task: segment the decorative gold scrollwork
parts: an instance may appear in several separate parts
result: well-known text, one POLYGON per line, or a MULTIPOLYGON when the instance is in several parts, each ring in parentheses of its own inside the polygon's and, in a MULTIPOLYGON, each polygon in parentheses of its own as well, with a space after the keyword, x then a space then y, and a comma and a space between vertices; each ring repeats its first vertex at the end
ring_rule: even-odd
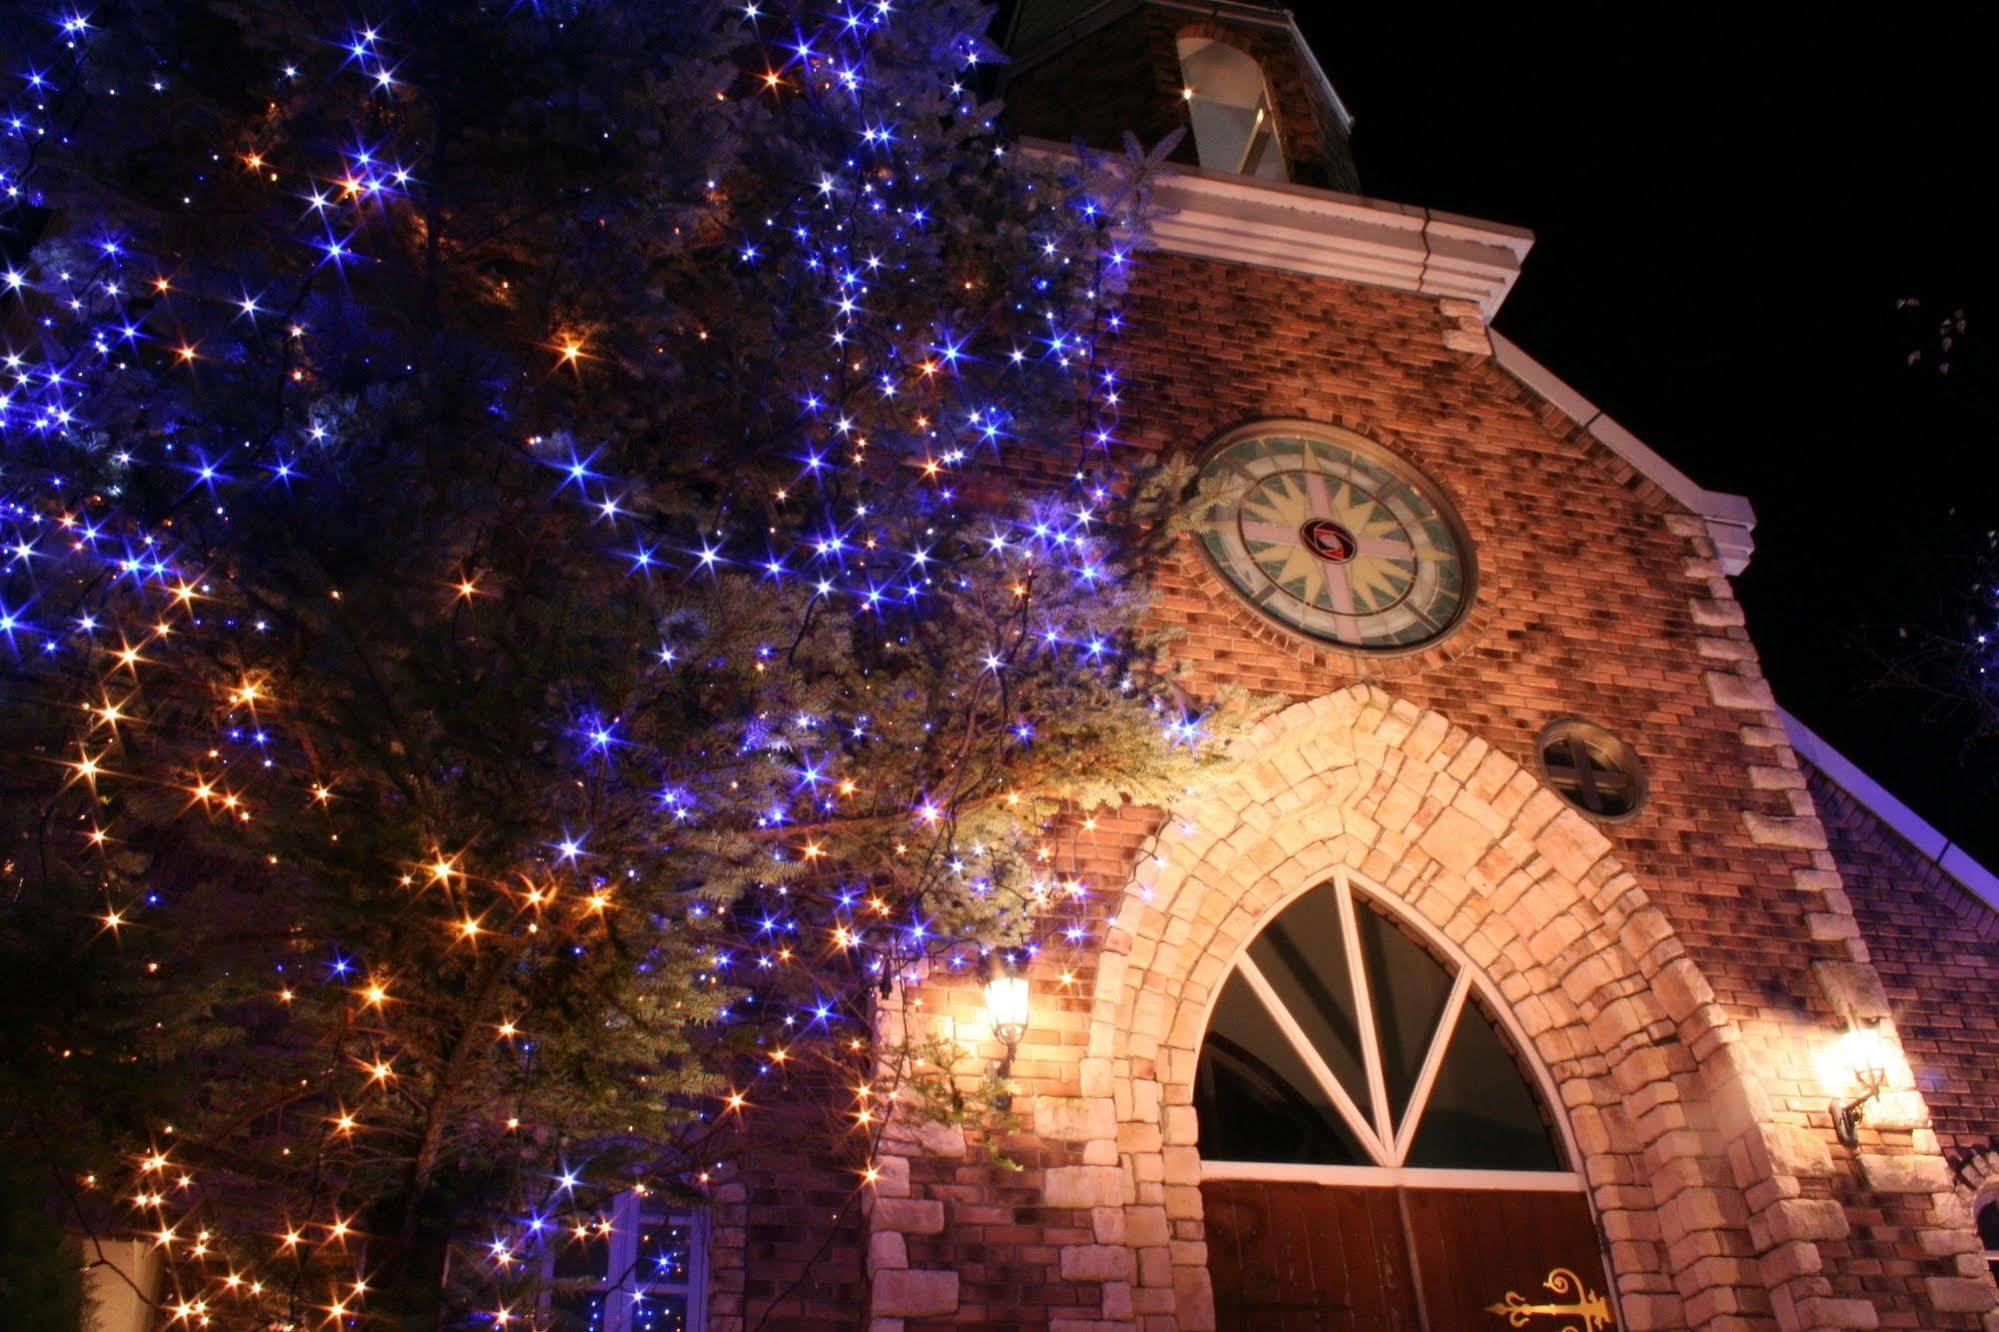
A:
POLYGON ((1582 1322, 1568 1324, 1557 1332, 1602 1332, 1615 1326, 1606 1297, 1584 1287, 1579 1277, 1568 1268, 1555 1268, 1547 1274, 1541 1285, 1556 1299, 1532 1303, 1516 1291, 1508 1291, 1502 1302, 1487 1306, 1487 1311, 1505 1318, 1510 1327, 1523 1328, 1536 1317, 1581 1318, 1582 1322))

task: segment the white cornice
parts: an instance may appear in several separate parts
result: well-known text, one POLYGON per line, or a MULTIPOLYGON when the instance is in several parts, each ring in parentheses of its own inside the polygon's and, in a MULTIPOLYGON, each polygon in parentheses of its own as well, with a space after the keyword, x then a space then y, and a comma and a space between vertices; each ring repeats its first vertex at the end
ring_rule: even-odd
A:
POLYGON ((1992 907, 1999 910, 1999 878, 1889 792, 1788 711, 1782 714, 1792 748, 1804 760, 1882 821, 1916 852, 1929 860, 1953 880, 1992 907))
POLYGON ((1410 206, 1269 181, 1250 182, 1233 174, 1176 166, 1159 175, 1153 197, 1160 211, 1149 231, 1152 242, 1161 250, 1476 302, 1488 321, 1511 290, 1534 239, 1530 231, 1410 206))
POLYGON ((1488 330, 1496 363, 1704 520, 1724 571, 1733 576, 1747 567, 1754 550, 1755 513, 1747 497, 1703 488, 1496 330, 1488 330))

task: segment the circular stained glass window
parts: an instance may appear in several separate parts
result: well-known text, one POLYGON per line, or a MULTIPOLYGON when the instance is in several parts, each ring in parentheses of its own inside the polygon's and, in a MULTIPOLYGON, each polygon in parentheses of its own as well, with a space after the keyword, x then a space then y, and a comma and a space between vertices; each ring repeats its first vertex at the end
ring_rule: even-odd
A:
POLYGON ((1200 473, 1196 529, 1214 564, 1242 595, 1268 616, 1319 641, 1348 648, 1386 650, 1415 648, 1438 638, 1456 622, 1470 598, 1473 571, 1459 527, 1431 486, 1357 434, 1328 428, 1273 428, 1229 441, 1212 456, 1200 473))

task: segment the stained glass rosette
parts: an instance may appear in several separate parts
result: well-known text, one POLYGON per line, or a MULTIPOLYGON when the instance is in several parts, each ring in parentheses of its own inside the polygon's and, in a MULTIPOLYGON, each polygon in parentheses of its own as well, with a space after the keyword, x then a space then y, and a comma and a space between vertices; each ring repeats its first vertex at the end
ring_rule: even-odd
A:
POLYGON ((1468 599, 1471 571, 1455 524, 1426 484, 1375 449, 1341 434, 1260 434, 1228 442, 1202 468, 1195 530, 1211 559, 1236 590, 1266 615, 1321 642, 1349 648, 1384 650, 1415 648, 1442 635, 1457 621, 1468 599))

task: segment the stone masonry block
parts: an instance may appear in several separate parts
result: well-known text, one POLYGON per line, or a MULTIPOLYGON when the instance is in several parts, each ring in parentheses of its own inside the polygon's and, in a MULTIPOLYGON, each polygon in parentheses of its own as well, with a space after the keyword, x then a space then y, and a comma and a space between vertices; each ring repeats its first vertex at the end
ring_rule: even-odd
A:
POLYGON ((1947 1193, 1954 1183, 1949 1169, 1940 1157, 1928 1155, 1892 1155, 1861 1153, 1858 1160, 1868 1187, 1876 1193, 1923 1194, 1947 1193))
POLYGON ((898 1231, 907 1234, 938 1234, 944 1230, 944 1203, 931 1199, 898 1199, 876 1198, 872 1215, 877 1229, 898 1231))
POLYGON ((1810 850, 1824 850, 1827 845, 1825 830, 1815 818, 1769 816, 1747 810, 1742 813, 1742 821, 1752 840, 1759 844, 1810 850))
POLYGON ((1067 1166, 1047 1169, 1043 1177, 1043 1197, 1047 1205, 1055 1207, 1091 1208, 1123 1205, 1127 1200, 1128 1182, 1123 1168, 1113 1166, 1067 1166))
POLYGON ((959 1302, 959 1274, 953 1271, 908 1269, 878 1272, 872 1286, 872 1312, 877 1317, 931 1317, 956 1314, 959 1302))
POLYGON ((1128 1281, 1132 1274, 1132 1250, 1122 1245, 1092 1244, 1066 1246, 1061 1251, 1060 1268, 1063 1279, 1071 1281, 1128 1281))

